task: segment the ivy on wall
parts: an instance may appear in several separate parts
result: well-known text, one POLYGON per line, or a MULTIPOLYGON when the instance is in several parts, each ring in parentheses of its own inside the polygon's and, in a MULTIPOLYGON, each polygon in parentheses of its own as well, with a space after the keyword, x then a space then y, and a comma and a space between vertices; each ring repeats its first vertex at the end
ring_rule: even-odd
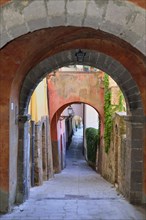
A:
POLYGON ((112 128, 112 114, 111 97, 111 92, 109 88, 109 79, 107 74, 105 74, 104 77, 104 140, 105 148, 105 152, 108 153, 110 146, 110 140, 112 128))
POLYGON ((112 125, 112 117, 114 113, 118 111, 125 111, 124 104, 124 97, 120 89, 119 90, 119 95, 118 93, 119 101, 117 105, 112 105, 111 103, 111 99, 112 95, 111 91, 109 87, 109 77, 106 73, 104 76, 104 138, 105 152, 108 153, 110 146, 111 139, 112 125))
POLYGON ((118 111, 122 112, 120 111, 126 111, 126 110, 124 106, 124 97, 122 92, 120 90, 119 93, 119 98, 118 111))

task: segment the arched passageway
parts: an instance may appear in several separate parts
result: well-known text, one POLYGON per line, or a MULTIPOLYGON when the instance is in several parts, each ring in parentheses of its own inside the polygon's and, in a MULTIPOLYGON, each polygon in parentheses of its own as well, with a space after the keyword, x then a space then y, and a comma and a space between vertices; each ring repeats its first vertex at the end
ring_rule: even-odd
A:
POLYGON ((54 1, 39 1, 15 4, 17 1, 11 1, 1 9, 2 22, 1 45, 1 79, 0 83, 1 114, 0 123, 2 134, 0 137, 1 145, 1 159, 0 164, 1 172, 0 191, 2 200, 1 207, 2 212, 8 210, 14 202, 17 188, 19 201, 23 201, 27 196, 27 165, 25 160, 27 148, 27 120, 29 120, 27 113, 28 104, 32 92, 39 82, 45 75, 62 66, 77 63, 75 54, 80 47, 87 52, 83 64, 91 65, 100 69, 106 72, 117 82, 125 97, 127 105, 127 111, 128 115, 125 119, 127 124, 127 140, 126 145, 129 153, 126 155, 127 161, 125 188, 127 196, 131 202, 141 203, 145 201, 146 189, 145 183, 146 179, 144 171, 146 162, 145 155, 145 147, 146 141, 145 137, 146 89, 145 70, 146 72, 145 51, 145 9, 127 1, 116 2, 112 0, 103 3, 95 1, 79 1, 76 5, 76 1, 63 1, 61 7, 57 7, 54 1), (18 155, 18 177, 17 174, 17 151, 18 155), (123 13, 119 13, 122 9, 123 13), (8 17, 11 16, 11 21, 8 17))
MULTIPOLYGON (((74 118, 73 116, 69 117, 66 118, 68 118, 68 122, 66 123, 64 119, 64 122, 59 124, 59 120, 63 120, 61 118, 61 113, 69 106, 73 104, 75 105, 80 104, 81 104, 82 97, 81 96, 77 96, 74 98, 74 102, 70 102, 66 101, 63 106, 62 104, 61 106, 60 102, 57 102, 55 106, 57 109, 55 113, 53 110, 54 115, 52 116, 50 121, 51 131, 52 150, 53 154, 53 162, 55 174, 61 172, 62 169, 61 164, 61 154, 62 154, 61 150, 61 146, 62 142, 61 140, 63 133, 60 133, 61 128, 63 127, 63 123, 65 123, 67 128, 66 129, 64 125, 64 135, 65 133, 69 133, 67 135, 68 136, 67 146, 63 146, 65 150, 66 148, 71 141, 73 133, 74 133, 73 126, 74 118), (79 100, 80 98, 80 102, 79 100)), ((98 114, 100 118, 99 117, 100 125, 100 138, 102 141, 103 135, 103 130, 104 124, 103 126, 104 121, 103 116, 103 112, 100 110, 103 110, 103 107, 101 108, 102 103, 99 103, 103 101, 103 97, 102 96, 100 100, 100 97, 91 98, 92 92, 91 92, 90 96, 88 93, 88 97, 87 97, 83 99, 87 101, 82 102, 83 106, 85 104, 89 105, 88 101, 90 100, 90 104, 92 101, 92 106, 98 114), (100 106, 98 109, 99 104, 100 106)), ((87 89, 88 92, 90 90, 90 86, 88 86, 87 89)), ((84 121, 84 114, 82 111, 82 117, 84 121)), ((99 92, 99 89, 97 85, 97 92, 99 92)), ((77 92, 77 93, 80 92, 80 87, 77 92)), ((68 90, 66 88, 66 92, 68 95, 68 90)), ((72 91, 72 84, 70 88, 72 91)), ((50 92, 51 94, 53 90, 50 90, 50 92)), ((72 94, 69 94, 69 96, 71 96, 72 98, 72 94)), ((55 96, 52 96, 52 101, 54 97, 55 96)), ((55 91, 57 91, 57 88, 55 88, 55 91)), ((84 126, 82 127, 86 128, 86 126, 84 126)), ((77 86, 74 83, 75 87, 77 86)), ((52 110, 51 108, 50 111, 52 110)), ((85 129, 84 132, 85 134, 85 129)))
MULTIPOLYGON (((127 132, 131 132, 131 135, 127 133, 127 137, 129 137, 129 140, 127 140, 127 146, 129 146, 129 143, 134 143, 134 136, 130 136, 135 134, 132 131, 136 132, 136 130, 143 129, 143 123, 142 125, 143 117, 143 105, 141 101, 140 93, 138 92, 138 88, 131 76, 131 74, 118 62, 104 55, 105 54, 98 53, 94 51, 85 50, 87 55, 85 58, 83 63, 89 65, 89 64, 95 67, 99 68, 99 67, 110 75, 117 82, 124 94, 127 105, 127 113, 130 115, 126 118, 127 120, 127 132), (100 61, 101 57, 102 57, 107 64, 103 63, 105 62, 99 64, 96 59, 97 56, 100 61), (130 101, 133 94, 133 90, 135 93, 135 97, 134 102, 130 101), (114 68, 110 63, 108 66, 108 62, 113 63, 114 63, 114 68), (137 120, 139 121, 129 122, 132 120, 137 120)), ((30 89, 25 84, 28 85, 28 80, 32 77, 30 76, 34 73, 34 69, 32 72, 31 70, 24 81, 24 82, 23 86, 24 85, 21 90, 20 98, 21 102, 20 108, 20 112, 22 115, 26 113, 27 113, 27 104, 29 100, 29 98, 31 94, 30 89)), ((53 58, 54 66, 57 62, 57 68, 60 67, 58 63, 61 59, 65 60, 64 64, 69 64, 76 63, 76 59, 74 55, 76 53, 76 49, 71 51, 63 52, 59 54, 57 54, 57 60, 55 60, 55 55, 53 58)), ((50 66, 49 63, 49 58, 46 60, 41 62, 39 66, 40 67, 35 67, 35 70, 39 69, 38 75, 36 75, 36 82, 38 78, 39 79, 41 71, 44 72, 44 68, 46 72, 48 72, 46 68, 50 66), (43 63, 45 63, 45 67, 43 65, 43 63)), ((139 160, 141 154, 141 162, 142 160, 142 155, 138 148, 133 148, 133 155, 131 158, 131 163, 134 157, 135 153, 135 152, 139 151, 139 160)), ((133 172, 133 180, 134 182, 135 171, 131 169, 127 170, 127 176, 131 175, 133 172)), ((143 133, 141 133, 139 138, 140 142, 143 134, 143 133)), ((130 197, 132 202, 132 192, 130 197)), ((129 193, 127 190, 126 194, 129 195, 129 193)), ((138 182, 138 186, 140 186, 140 182, 138 182)), ((138 175, 140 175, 140 173, 138 170, 138 175)), ((135 198, 135 194, 133 194, 134 196, 134 200, 135 198)), ((136 137, 136 141, 138 140, 136 137)), ((126 181, 125 184, 127 185, 126 181)), ((54 69, 56 69, 55 66, 54 69)), ((49 67, 48 70, 49 72, 49 67)), ((140 193, 139 196, 141 195, 140 193)))

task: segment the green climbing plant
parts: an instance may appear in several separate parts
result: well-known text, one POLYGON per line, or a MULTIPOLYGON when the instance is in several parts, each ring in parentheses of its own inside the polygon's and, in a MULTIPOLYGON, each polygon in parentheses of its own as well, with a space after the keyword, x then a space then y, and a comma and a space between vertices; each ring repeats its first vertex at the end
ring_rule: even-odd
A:
POLYGON ((123 94, 120 89, 118 94, 119 98, 118 104, 116 105, 112 105, 111 102, 111 95, 112 97, 111 90, 109 88, 109 77, 106 73, 104 76, 104 118, 105 116, 104 123, 104 136, 105 152, 108 153, 110 146, 111 141, 112 123, 112 117, 115 112, 120 111, 125 111, 123 103, 124 102, 124 98, 123 94))
POLYGON ((108 153, 110 147, 110 143, 112 127, 112 113, 111 96, 111 91, 109 89, 109 78, 107 74, 105 74, 104 77, 104 118, 105 116, 104 123, 104 138, 105 148, 105 152, 108 153))
POLYGON ((120 92, 119 97, 118 110, 121 111, 125 111, 123 103, 124 101, 124 97, 122 92, 121 91, 120 89, 119 94, 120 92))

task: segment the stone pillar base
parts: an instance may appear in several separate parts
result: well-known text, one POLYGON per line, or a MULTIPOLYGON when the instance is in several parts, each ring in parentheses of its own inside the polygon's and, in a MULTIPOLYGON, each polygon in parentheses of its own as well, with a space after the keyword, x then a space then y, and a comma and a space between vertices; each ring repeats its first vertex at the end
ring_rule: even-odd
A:
POLYGON ((11 209, 11 208, 9 204, 9 193, 7 192, 3 192, 5 191, 0 190, 0 212, 2 213, 6 213, 12 210, 11 209))
POLYGON ((58 142, 56 141, 52 141, 52 145, 53 159, 53 165, 54 173, 60 173, 61 171, 61 163, 60 158, 61 156, 60 155, 58 142))

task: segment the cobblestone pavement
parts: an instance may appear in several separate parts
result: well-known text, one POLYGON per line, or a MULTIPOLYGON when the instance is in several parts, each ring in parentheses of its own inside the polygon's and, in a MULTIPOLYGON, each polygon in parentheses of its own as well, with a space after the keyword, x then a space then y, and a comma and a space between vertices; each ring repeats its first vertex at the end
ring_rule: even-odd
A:
POLYGON ((142 220, 146 219, 146 212, 142 208, 134 206, 128 203, 122 196, 117 193, 116 189, 88 166, 82 155, 82 132, 81 134, 82 129, 79 129, 73 137, 73 141, 67 153, 66 167, 60 174, 56 174, 55 177, 48 181, 45 181, 43 185, 38 187, 31 188, 30 197, 26 202, 19 206, 14 207, 13 212, 9 214, 3 215, 0 216, 0 219, 5 220, 9 219, 14 220, 56 220, 101 220, 142 220))

